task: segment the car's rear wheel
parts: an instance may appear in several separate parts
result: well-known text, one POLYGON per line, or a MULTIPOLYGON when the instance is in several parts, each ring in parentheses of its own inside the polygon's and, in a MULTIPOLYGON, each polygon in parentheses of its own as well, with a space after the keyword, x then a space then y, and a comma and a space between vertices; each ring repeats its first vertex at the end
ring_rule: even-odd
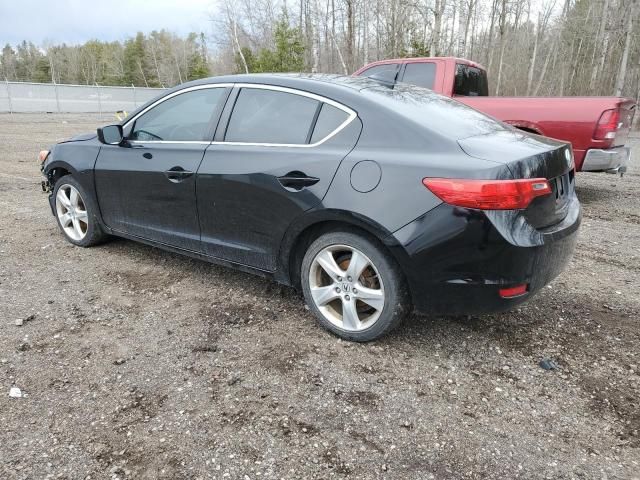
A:
POLYGON ((306 302, 314 313, 323 327, 343 338, 355 341, 369 341, 381 337, 399 325, 410 309, 410 300, 404 277, 397 264, 387 251, 373 239, 359 233, 351 232, 331 232, 321 236, 310 245, 303 259, 301 275, 302 287, 306 302))
POLYGON ((68 175, 59 179, 54 188, 55 211, 58 224, 66 239, 75 245, 85 247, 91 246, 102 242, 106 237, 95 215, 96 211, 89 197, 79 183, 72 176, 68 175))

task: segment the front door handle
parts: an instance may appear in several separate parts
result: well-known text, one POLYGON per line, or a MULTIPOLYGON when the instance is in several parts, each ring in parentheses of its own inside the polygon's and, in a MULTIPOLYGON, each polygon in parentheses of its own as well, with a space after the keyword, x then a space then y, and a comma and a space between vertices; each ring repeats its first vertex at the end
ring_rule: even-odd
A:
POLYGON ((305 173, 298 171, 292 171, 283 176, 279 177, 278 178, 279 183, 288 190, 299 191, 306 187, 312 186, 319 182, 319 178, 307 176, 305 173))
POLYGON ((189 177, 193 175, 193 171, 188 171, 183 168, 179 166, 176 166, 164 172, 165 176, 173 183, 178 183, 189 177))

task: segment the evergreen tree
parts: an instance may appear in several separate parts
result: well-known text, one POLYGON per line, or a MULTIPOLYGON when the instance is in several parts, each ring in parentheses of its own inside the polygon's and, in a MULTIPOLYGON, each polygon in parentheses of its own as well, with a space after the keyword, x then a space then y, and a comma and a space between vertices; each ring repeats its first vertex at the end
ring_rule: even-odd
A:
POLYGON ((38 58, 36 62, 35 72, 33 77, 33 81, 41 83, 48 83, 52 81, 51 68, 49 61, 46 57, 42 56, 43 57, 38 58))
POLYGON ((199 43, 195 33, 191 33, 187 39, 187 45, 191 47, 193 51, 189 55, 188 61, 187 80, 193 80, 210 76, 205 43, 204 45, 204 35, 201 34, 199 43))
POLYGON ((7 79, 8 80, 16 80, 16 66, 17 58, 16 53, 10 45, 6 44, 1 53, 0 58, 0 65, 1 69, 0 72, 2 76, 1 80, 7 79))
MULTIPOLYGON (((284 8, 282 13, 275 26, 274 33, 274 49, 262 48, 256 56, 248 47, 243 47, 242 51, 250 73, 279 72, 297 72, 304 69, 305 51, 304 39, 300 28, 291 26, 287 10, 284 8)), ((236 67, 239 72, 243 72, 244 68, 238 53, 235 59, 236 67)))
POLYGON ((129 85, 148 86, 149 71, 145 57, 145 37, 142 32, 138 32, 135 38, 125 41, 123 64, 124 84, 129 85))

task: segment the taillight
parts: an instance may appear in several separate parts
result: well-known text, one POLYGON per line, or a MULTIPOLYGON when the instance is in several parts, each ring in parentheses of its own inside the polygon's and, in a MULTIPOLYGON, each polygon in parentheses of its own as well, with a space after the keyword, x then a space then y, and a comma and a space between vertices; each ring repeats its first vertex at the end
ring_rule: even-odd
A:
POLYGON ((526 294, 528 289, 528 284, 521 284, 513 287, 499 289, 499 295, 503 298, 512 298, 520 296, 526 294))
POLYGON ((534 198, 550 194, 552 190, 547 180, 543 178, 508 180, 487 180, 432 178, 424 178, 422 182, 429 190, 446 203, 457 206, 485 210, 507 210, 526 209, 534 198))
POLYGON ((615 139, 618 128, 621 126, 621 114, 619 109, 611 109, 609 110, 605 110, 601 115, 596 126, 594 133, 593 138, 597 140, 611 140, 615 139))

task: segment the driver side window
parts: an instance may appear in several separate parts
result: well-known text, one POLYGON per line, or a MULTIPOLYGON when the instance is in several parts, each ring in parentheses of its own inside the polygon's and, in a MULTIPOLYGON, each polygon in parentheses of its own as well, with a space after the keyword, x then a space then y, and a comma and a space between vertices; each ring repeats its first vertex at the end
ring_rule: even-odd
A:
POLYGON ((226 88, 220 87, 194 90, 179 94, 160 103, 136 119, 128 138, 129 140, 148 141, 211 141, 209 132, 212 115, 216 114, 226 88))

